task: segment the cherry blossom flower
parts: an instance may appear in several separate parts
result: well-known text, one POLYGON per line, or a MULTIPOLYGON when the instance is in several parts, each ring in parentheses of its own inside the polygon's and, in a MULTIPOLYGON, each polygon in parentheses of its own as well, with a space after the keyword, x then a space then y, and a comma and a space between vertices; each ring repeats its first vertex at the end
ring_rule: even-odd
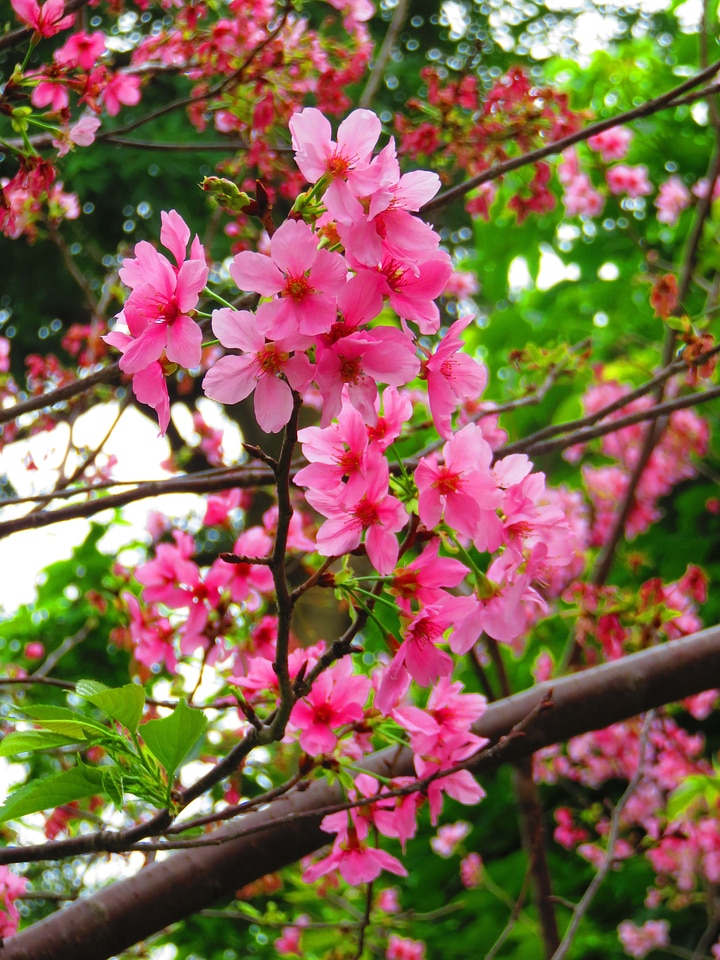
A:
POLYGON ((588 146, 593 150, 599 152, 604 162, 608 163, 623 159, 627 154, 633 135, 631 130, 626 127, 618 126, 594 135, 588 139, 588 146))
POLYGON ((16 933, 19 921, 19 912, 14 902, 25 894, 27 887, 27 881, 25 877, 18 876, 10 871, 7 866, 0 866, 0 938, 10 938, 16 933))
POLYGON ((385 851, 358 841, 356 836, 349 834, 347 841, 336 845, 328 856, 309 867, 303 875, 303 882, 310 883, 336 869, 347 883, 354 886, 374 881, 384 869, 399 876, 408 876, 407 871, 400 861, 385 851))
POLYGON ((679 218, 680 214, 690 203, 691 195, 689 190, 678 176, 674 175, 660 185, 658 196, 655 199, 654 203, 658 210, 657 218, 659 222, 673 226, 679 218))
POLYGON ((47 0, 42 6, 35 0, 11 0, 11 4, 18 17, 26 24, 34 29, 37 34, 43 37, 50 37, 72 26, 75 20, 74 14, 64 15, 64 0, 47 0))
POLYGON ((457 847, 465 838, 469 833, 471 829, 470 824, 464 821, 458 821, 454 823, 442 825, 438 830, 437 836, 433 837, 430 842, 433 850, 438 856, 447 859, 451 857, 455 852, 457 847))
POLYGON ((639 927, 627 919, 618 926, 618 937, 626 953, 630 956, 636 958, 642 958, 656 948, 668 947, 669 943, 669 924, 667 920, 649 920, 639 927))
POLYGON ((323 399, 321 426, 326 427, 342 408, 343 391, 347 390, 347 398, 359 411, 366 423, 373 424, 377 421, 376 399, 378 395, 377 384, 382 383, 398 386, 410 382, 418 373, 420 365, 411 339, 399 329, 382 326, 350 333, 327 346, 320 344, 317 353, 317 384, 323 399))
POLYGON ((425 548, 421 554, 404 567, 395 568, 389 588, 406 609, 412 600, 424 606, 437 603, 449 595, 441 587, 457 587, 469 572, 468 568, 458 560, 439 556, 440 539, 434 538, 425 548))
POLYGON ((632 167, 624 164, 617 164, 606 171, 606 179, 610 192, 617 195, 624 193, 631 198, 636 198, 651 193, 653 189, 648 177, 647 167, 640 165, 632 167))
POLYGON ((438 331, 440 318, 439 309, 434 300, 441 295, 452 272, 452 262, 447 254, 438 250, 433 257, 417 264, 410 264, 387 257, 377 271, 369 271, 349 260, 361 276, 369 282, 375 282, 379 291, 388 298, 391 306, 402 319, 416 323, 422 334, 432 334, 438 331))
POLYGON ((388 943, 385 956, 385 960, 424 960, 425 956, 425 944, 421 941, 417 941, 401 937, 395 934, 390 934, 388 938, 388 943))
POLYGON ((347 274, 346 261, 339 255, 317 247, 318 239, 309 226, 302 221, 288 220, 277 229, 270 242, 270 256, 248 251, 236 255, 230 267, 230 273, 240 289, 256 292, 266 297, 279 294, 279 298, 262 305, 257 316, 257 322, 263 333, 274 339, 292 336, 298 333, 313 335, 327 331, 336 319, 337 309, 334 297, 345 285, 347 274))
POLYGON ((104 34, 100 32, 89 34, 81 30, 70 36, 62 46, 54 52, 53 57, 56 63, 67 68, 79 68, 86 71, 90 71, 104 52, 106 43, 104 34))
POLYGON ((228 308, 213 311, 212 330, 224 346, 242 350, 245 355, 221 357, 203 378, 203 390, 208 397, 224 404, 235 404, 255 391, 254 408, 259 427, 269 433, 278 432, 289 421, 293 407, 293 390, 301 392, 309 385, 313 374, 313 367, 304 353, 293 352, 298 339, 267 341, 257 327, 255 315, 247 311, 238 311, 228 308))
POLYGON ((372 179, 368 182, 363 174, 369 165, 373 150, 381 132, 381 121, 372 111, 361 109, 353 111, 339 126, 337 143, 331 139, 331 124, 319 109, 308 107, 295 114, 289 122, 296 163, 308 182, 315 183, 325 176, 330 182, 322 197, 329 212, 338 221, 351 222, 363 216, 363 209, 357 197, 369 195, 372 191, 372 179))
POLYGON ((472 889, 477 887, 481 884, 483 866, 481 856, 475 852, 471 852, 461 861, 460 868, 460 875, 463 886, 467 889, 472 889))
MULTIPOLYGON (((487 795, 468 770, 459 770, 432 781, 427 787, 428 804, 431 817, 431 824, 435 827, 442 809, 443 797, 444 793, 463 805, 474 806, 487 795)), ((476 751, 475 744, 465 744, 460 738, 457 745, 450 743, 433 758, 414 757, 414 764, 417 775, 421 778, 428 777, 442 770, 446 770, 467 759, 476 751)))
POLYGON ((491 471, 492 451, 483 437, 480 427, 470 423, 446 442, 443 448, 444 463, 440 464, 434 454, 421 459, 415 471, 415 479, 418 489, 418 512, 423 524, 430 530, 435 529, 443 518, 452 529, 474 540, 477 549, 495 551, 503 540, 501 524, 495 512, 503 499, 491 471))
POLYGON ((428 401, 435 426, 440 436, 448 441, 452 435, 451 416, 458 403, 468 397, 479 398, 487 385, 488 376, 486 367, 466 354, 460 352, 463 345, 461 333, 471 322, 473 318, 469 316, 454 322, 432 356, 423 364, 423 370, 428 386, 428 401))
POLYGON ((317 535, 317 550, 323 556, 340 556, 358 547, 364 534, 368 559, 383 577, 392 571, 397 561, 399 546, 395 535, 406 525, 408 517, 402 503, 388 492, 389 468, 386 460, 378 454, 367 457, 363 469, 352 477, 346 484, 339 484, 328 490, 310 488, 306 494, 306 499, 319 512, 328 518, 319 529, 317 535))
POLYGON ((202 333, 199 327, 189 315, 196 305, 207 280, 208 270, 199 238, 195 237, 188 260, 184 258, 191 230, 175 210, 162 213, 161 242, 172 252, 176 262, 176 267, 149 243, 143 240, 135 246, 136 259, 125 259, 119 273, 120 278, 132 291, 119 317, 126 321, 133 341, 125 349, 119 366, 124 372, 136 374, 165 355, 168 361, 189 368, 197 366, 201 358, 202 333))
POLYGON ((141 86, 141 77, 119 72, 111 76, 104 82, 102 90, 102 102, 107 113, 111 116, 115 116, 120 112, 121 106, 135 106, 140 102, 141 96, 140 90, 141 86))
POLYGON ((68 153, 72 145, 89 146, 94 142, 97 131, 102 122, 92 114, 86 113, 66 132, 61 133, 58 140, 53 140, 53 144, 58 150, 58 156, 63 156, 68 153))
POLYGON ((337 734, 333 731, 344 725, 360 721, 364 714, 363 708, 370 692, 371 682, 367 677, 353 674, 353 665, 351 657, 346 657, 321 674, 314 682, 309 693, 294 705, 290 720, 292 727, 300 731, 299 743, 305 752, 312 755, 331 753, 336 746, 337 734))

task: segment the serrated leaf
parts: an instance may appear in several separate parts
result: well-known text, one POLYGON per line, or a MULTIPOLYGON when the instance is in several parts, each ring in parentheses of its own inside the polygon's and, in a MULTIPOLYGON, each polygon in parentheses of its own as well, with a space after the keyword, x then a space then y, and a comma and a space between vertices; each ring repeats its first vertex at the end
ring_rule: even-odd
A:
POLYGON ((87 680, 80 680, 76 685, 76 693, 102 711, 109 717, 122 725, 132 733, 136 733, 145 703, 145 694, 143 688, 137 684, 130 683, 118 688, 109 688, 97 681, 87 680))
POLYGON ((123 799, 124 795, 123 784, 123 777, 121 771, 116 767, 110 767, 106 772, 104 783, 104 787, 108 797, 118 810, 123 809, 123 799))
POLYGON ((52 808, 86 797, 91 796, 103 790, 103 771, 79 763, 76 767, 52 776, 28 783, 12 793, 0 810, 0 822, 18 818, 44 810, 52 808))
POLYGON ((79 743, 86 744, 86 739, 84 735, 76 738, 45 730, 14 731, 6 735, 0 742, 0 757, 12 757, 19 753, 51 749, 56 747, 79 743))
MULTIPOLYGON (((48 729, 53 729, 57 732, 64 732, 51 725, 63 721, 80 725, 84 730, 91 731, 93 737, 98 734, 105 735, 109 732, 107 727, 99 721, 78 715, 78 713, 68 708, 44 705, 22 707, 22 713, 26 717, 48 729)), ((67 732, 65 735, 74 735, 67 732)))
POLYGON ((177 705, 171 715, 162 719, 152 720, 143 725, 140 732, 147 747, 165 769, 170 781, 173 777, 175 772, 192 748, 204 733, 207 726, 207 719, 200 711, 191 709, 183 698, 177 705))

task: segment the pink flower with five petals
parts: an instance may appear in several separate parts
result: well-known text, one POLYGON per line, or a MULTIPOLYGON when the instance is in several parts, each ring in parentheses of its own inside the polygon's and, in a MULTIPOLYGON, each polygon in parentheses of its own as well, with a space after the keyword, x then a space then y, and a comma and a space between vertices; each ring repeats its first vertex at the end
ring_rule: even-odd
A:
POLYGON ((346 283, 347 269, 344 259, 338 254, 318 249, 318 239, 309 226, 301 221, 288 220, 279 227, 270 241, 270 256, 245 250, 236 256, 228 270, 240 289, 270 296, 278 294, 279 298, 262 305, 257 315, 257 322, 262 332, 274 339, 302 334, 315 335, 329 330, 336 318, 337 310, 334 296, 340 292, 346 283))
POLYGON ((172 252, 176 262, 176 267, 149 243, 142 241, 135 246, 136 259, 125 259, 119 273, 120 279, 133 290, 119 316, 126 321, 133 341, 124 351, 119 367, 125 372, 136 374, 165 355, 170 362, 188 368, 198 366, 201 358, 202 331, 189 315, 196 305, 207 280, 208 270, 199 237, 193 241, 189 259, 185 259, 186 248, 190 237, 190 229, 175 210, 162 213, 161 242, 172 252))
POLYGON ((213 331, 224 346, 243 350, 244 356, 226 356, 219 359, 203 378, 203 388, 207 396, 222 403, 237 403, 255 391, 254 408, 258 423, 265 432, 276 433, 289 421, 293 407, 292 390, 302 392, 312 379, 313 367, 304 353, 292 353, 298 341, 290 339, 267 341, 257 328, 255 314, 224 308, 213 312, 213 331))

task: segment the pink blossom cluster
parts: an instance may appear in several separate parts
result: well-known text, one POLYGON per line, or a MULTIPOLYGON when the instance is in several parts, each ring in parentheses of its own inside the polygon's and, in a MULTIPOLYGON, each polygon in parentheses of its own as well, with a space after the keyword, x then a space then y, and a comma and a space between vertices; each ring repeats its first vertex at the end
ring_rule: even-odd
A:
POLYGON ((49 162, 34 157, 23 160, 17 173, 11 178, 0 178, 0 231, 12 240, 24 236, 33 241, 42 229, 42 222, 46 219, 55 226, 65 219, 76 219, 81 212, 76 194, 64 191, 62 182, 56 181, 56 171, 49 162))
MULTIPOLYGON (((626 528, 627 535, 634 538, 662 516, 658 501, 670 492, 675 485, 696 475, 693 458, 705 456, 709 440, 709 425, 692 409, 673 411, 641 477, 626 528)), ((594 513, 592 544, 599 545, 605 541, 624 495, 642 446, 647 427, 639 423, 604 436, 600 442, 601 453, 617 463, 601 466, 584 465, 582 469, 583 479, 594 513)), ((615 381, 601 380, 590 388, 583 399, 585 413, 591 414, 620 399, 629 392, 629 388, 615 381)), ((647 396, 636 399, 608 416, 609 421, 650 407, 653 401, 647 396)), ((582 455, 583 447, 575 447, 565 453, 566 458, 574 462, 582 455)))
POLYGON ((175 210, 162 213, 161 242, 173 254, 174 264, 144 240, 135 246, 135 257, 125 259, 119 272, 120 278, 132 291, 118 317, 127 325, 128 333, 116 330, 105 336, 103 340, 122 351, 120 369, 133 375, 133 390, 138 400, 156 409, 162 434, 166 431, 170 418, 169 397, 165 379, 165 370, 176 365, 186 368, 198 367, 201 359, 202 332, 192 315, 207 279, 208 271, 203 248, 198 237, 194 237, 188 257, 186 255, 191 230, 175 210))
MULTIPOLYGON (((662 715, 654 719, 644 749, 643 776, 624 806, 620 820, 621 832, 614 849, 615 860, 619 861, 642 850, 657 876, 657 884, 648 890, 647 905, 655 908, 665 901, 671 906, 680 906, 703 879, 712 884, 720 882, 720 831, 715 810, 702 804, 690 807, 674 820, 667 815, 668 798, 676 788, 690 777, 708 777, 712 769, 703 757, 704 741, 701 735, 688 733, 670 717, 662 715), (638 847, 638 837, 644 838, 638 847)), ((641 746, 639 720, 633 720, 575 738, 568 743, 566 753, 559 747, 545 748, 536 758, 535 775, 541 780, 557 783, 562 777, 595 789, 611 779, 631 780, 638 768, 641 746)), ((576 816, 570 807, 560 807, 556 812, 555 840, 567 849, 574 849, 597 867, 605 855, 604 841, 611 826, 605 812, 591 822, 585 813, 583 826, 576 825, 576 816), (589 828, 592 824, 599 839, 592 842, 589 828)), ((630 930, 627 943, 634 942, 630 930)))
MULTIPOLYGON (((361 79, 372 53, 372 42, 365 21, 373 10, 369 0, 337 0, 331 5, 344 13, 344 28, 335 39, 325 31, 322 36, 303 17, 289 16, 277 30, 275 4, 260 0, 249 3, 232 0, 218 17, 216 8, 199 5, 179 5, 168 28, 145 37, 132 54, 131 69, 141 71, 151 68, 182 69, 193 83, 190 94, 195 100, 188 108, 189 120, 202 132, 211 121, 220 134, 242 138, 250 145, 243 162, 243 170, 256 169, 268 186, 271 202, 277 194, 293 198, 303 186, 302 174, 287 167, 285 154, 271 146, 279 132, 310 95, 325 114, 340 115, 352 106, 346 90, 361 79), (210 113, 203 96, 222 79, 236 77, 240 71, 244 82, 226 85, 210 113)), ((246 218, 241 214, 226 230, 233 236, 247 235, 246 218)), ((254 191, 254 177, 248 176, 241 189, 254 191)))
MULTIPOLYGON (((303 393, 313 383, 322 397, 322 426, 327 426, 341 411, 343 392, 369 425, 376 421, 377 382, 399 387, 415 379, 421 368, 409 322, 417 325, 420 334, 434 334, 439 328, 439 310, 433 300, 442 293, 453 269, 448 256, 439 249, 439 235, 412 213, 435 193, 440 183, 436 175, 417 172, 401 176, 392 140, 375 158, 372 153, 380 133, 380 119, 368 110, 356 110, 340 125, 337 141, 333 140, 329 122, 316 108, 307 108, 293 116, 290 123, 297 163, 325 210, 314 228, 302 220, 287 220, 272 235, 269 254, 242 251, 234 258, 229 272, 240 289, 266 297, 255 313, 225 309, 213 313, 213 329, 223 346, 239 351, 238 355, 222 357, 204 377, 205 394, 224 403, 235 403, 253 393, 257 420, 266 432, 278 432, 290 418, 294 393, 303 393), (402 321, 402 326, 370 325, 379 315, 386 300, 402 321), (328 231, 341 240, 345 255, 325 249, 328 231)), ((477 377, 471 383, 457 381, 456 394, 474 390, 477 377)))
POLYGON ((572 148, 563 153, 561 162, 558 168, 558 177, 564 188, 563 199, 566 214, 571 217, 576 216, 585 216, 593 217, 601 215, 605 202, 604 197, 595 189, 589 176, 586 172, 581 171, 577 151, 572 148))
POLYGON ((642 958, 656 948, 661 948, 669 946, 669 924, 667 920, 649 920, 640 926, 638 926, 630 921, 623 921, 618 928, 618 937, 626 953, 633 958, 642 958))
POLYGON ((385 960, 424 960, 425 956, 425 945, 423 942, 401 937, 395 934, 391 934, 388 939, 387 949, 385 955, 385 960))
POLYGON ((25 894, 27 886, 26 879, 13 873, 5 866, 0 866, 0 938, 4 939, 13 936, 17 930, 19 919, 19 913, 15 902, 25 894))
POLYGON ((682 211, 689 206, 691 199, 691 193, 678 175, 674 175, 660 185, 658 194, 654 202, 658 211, 657 218, 659 222, 672 226, 676 224, 682 211))
MULTIPOLYGON (((347 656, 334 663, 323 640, 302 648, 291 636, 287 670, 298 692, 285 732, 311 758, 357 759, 371 750, 374 724, 393 720, 412 748, 416 777, 435 777, 425 791, 433 824, 437 823, 445 794, 464 804, 476 804, 485 795, 468 770, 456 768, 485 745, 471 729, 485 709, 485 699, 452 681, 453 657, 471 652, 482 632, 519 650, 529 625, 549 609, 539 584, 561 579, 577 558, 562 501, 554 498, 526 456, 515 455, 496 461, 483 427, 472 421, 454 427, 455 416, 484 392, 488 371, 462 349, 471 317, 460 318, 442 334, 437 299, 451 278, 452 266, 436 232, 415 214, 439 187, 437 176, 419 171, 401 176, 393 140, 375 154, 381 123, 373 112, 358 109, 340 124, 336 137, 320 110, 309 107, 292 116, 290 126, 297 163, 310 188, 295 201, 293 216, 272 232, 265 252, 240 251, 228 269, 239 290, 261 297, 255 311, 224 307, 213 312, 212 328, 227 353, 211 363, 202 383, 208 397, 230 405, 253 395, 258 424, 268 432, 280 432, 302 402, 320 397, 320 424, 297 431, 306 464, 294 472, 294 500, 300 507, 291 518, 286 549, 332 559, 363 551, 400 612, 399 639, 387 637, 393 658, 382 661, 371 682, 347 656), (414 400, 424 398, 443 447, 422 455, 401 481, 392 479, 389 458, 414 414, 414 400), (424 709, 410 700, 411 681, 431 690, 424 709), (486 574, 471 568, 468 550, 490 556, 486 574), (307 529, 303 506, 308 503, 320 518, 316 532, 307 529), (398 536, 411 528, 419 549, 404 548, 398 536), (427 395, 410 386, 417 377, 427 382, 427 395)), ((135 571, 143 603, 128 595, 135 658, 147 669, 161 663, 174 672, 178 656, 201 656, 204 663, 217 663, 248 709, 265 716, 277 702, 277 617, 271 606, 275 586, 270 564, 278 509, 236 537, 233 563, 219 557, 205 570, 194 560, 195 540, 179 530, 157 544, 154 556, 135 571), (242 641, 231 647, 238 616, 246 626, 242 641)), ((163 214, 161 240, 174 262, 143 241, 119 272, 130 292, 121 315, 129 333, 113 332, 105 340, 122 350, 121 369, 132 375, 136 396, 155 405, 163 431, 170 420, 164 374, 172 364, 190 368, 200 365, 202 333, 193 316, 208 273, 202 248, 178 213, 163 214)), ((323 829, 336 835, 331 854, 305 871, 309 881, 337 869, 349 883, 368 882, 383 869, 403 873, 401 863, 371 842, 375 832, 404 843, 415 834, 419 795, 411 790, 404 796, 324 818, 323 829)), ((229 513, 241 505, 240 493, 216 497, 205 520, 232 529, 229 513)), ((358 796, 373 796, 379 786, 371 777, 355 779, 358 796)), ((359 584, 351 577, 336 586, 352 597, 359 584)), ((486 417, 488 438, 500 439, 495 417, 486 417)))
MULTIPOLYGON (((515 152, 528 152, 542 143, 560 139, 578 130, 582 123, 580 115, 570 109, 567 96, 549 87, 539 87, 521 67, 514 67, 501 77, 483 94, 475 76, 467 75, 458 80, 449 79, 434 67, 426 67, 420 73, 427 86, 426 99, 432 110, 418 110, 417 118, 409 111, 396 115, 395 124, 400 135, 402 152, 413 157, 432 157, 436 165, 449 171, 462 170, 466 176, 473 176, 509 158, 515 152)), ((508 208, 514 211, 520 223, 532 212, 540 213, 554 208, 556 199, 549 187, 551 167, 540 162, 508 201, 508 208)), ((487 219, 497 187, 487 183, 467 203, 468 212, 487 219)))

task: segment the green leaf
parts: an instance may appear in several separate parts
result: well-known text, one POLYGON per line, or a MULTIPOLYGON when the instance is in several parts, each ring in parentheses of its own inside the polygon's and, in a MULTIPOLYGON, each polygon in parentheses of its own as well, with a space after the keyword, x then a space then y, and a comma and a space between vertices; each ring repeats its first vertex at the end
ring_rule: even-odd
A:
POLYGON ((688 777, 678 788, 673 791, 668 800, 667 809, 668 819, 673 820, 680 818, 698 799, 702 798, 711 806, 720 792, 720 783, 715 779, 702 775, 688 777))
POLYGON ((21 708, 23 715, 44 726, 47 722, 63 720, 73 721, 81 724, 87 728, 93 728, 100 732, 107 732, 107 727, 101 721, 79 715, 76 710, 52 705, 34 705, 21 708))
POLYGON ((107 794, 110 800, 118 810, 122 810, 124 793, 123 786, 123 778, 122 773, 118 767, 110 767, 106 772, 104 787, 107 794))
POLYGON ((32 730, 30 731, 15 731, 8 734, 0 742, 0 757, 10 757, 25 752, 50 749, 80 742, 87 743, 84 735, 77 737, 68 736, 53 732, 32 730))
POLYGON ((80 680, 76 685, 76 693, 81 697, 94 705, 112 719, 119 723, 132 733, 136 733, 145 703, 145 694, 143 688, 137 684, 130 683, 118 688, 109 688, 97 681, 87 680, 80 680))
POLYGON ((141 727, 141 734, 147 747, 167 771, 168 779, 172 779, 175 772, 190 751, 204 733, 207 726, 207 719, 200 711, 191 709, 183 698, 177 705, 172 714, 166 718, 149 721, 141 727))
POLYGON ((49 731, 80 741, 95 740, 108 735, 108 728, 98 721, 80 716, 72 710, 62 707, 39 705, 38 706, 24 707, 22 711, 23 715, 49 731))
POLYGON ((26 784, 12 793, 0 810, 0 822, 18 818, 102 792, 104 776, 102 771, 79 763, 75 768, 26 784))

